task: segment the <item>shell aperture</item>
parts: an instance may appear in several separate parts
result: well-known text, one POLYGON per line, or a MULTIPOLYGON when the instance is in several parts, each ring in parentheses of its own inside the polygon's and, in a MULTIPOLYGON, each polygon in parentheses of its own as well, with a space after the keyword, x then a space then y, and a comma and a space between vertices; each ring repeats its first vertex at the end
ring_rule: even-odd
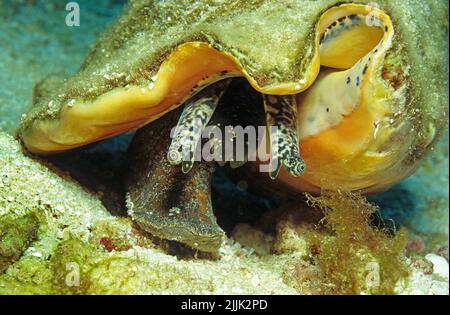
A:
MULTIPOLYGON (((267 135, 271 141, 270 146, 271 151, 270 170, 269 175, 272 179, 276 179, 282 164, 294 176, 299 176, 305 171, 305 162, 300 158, 299 139, 296 124, 297 103, 295 96, 285 96, 263 95, 264 108, 266 115, 266 127, 267 135)), ((231 79, 227 79, 215 83, 207 87, 196 95, 189 99, 178 121, 167 156, 169 162, 173 165, 181 164, 183 173, 187 173, 192 169, 194 162, 197 148, 201 141, 203 132, 212 117, 223 94, 229 85, 231 79)), ((232 168, 238 167, 245 164, 245 160, 236 160, 235 157, 231 157, 230 164, 232 168)), ((223 141, 220 139, 215 139, 215 141, 223 141)), ((217 161, 222 165, 225 163, 217 161)))

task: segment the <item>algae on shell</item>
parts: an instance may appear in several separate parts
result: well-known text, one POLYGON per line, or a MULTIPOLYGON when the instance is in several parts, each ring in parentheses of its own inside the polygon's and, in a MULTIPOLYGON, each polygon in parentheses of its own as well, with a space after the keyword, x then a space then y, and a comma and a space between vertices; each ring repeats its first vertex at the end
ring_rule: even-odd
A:
MULTIPOLYGON (((77 100, 82 100, 86 103, 115 88, 130 86, 148 86, 164 60, 180 44, 192 41, 205 42, 235 59, 250 79, 254 79, 258 88, 268 88, 283 84, 299 85, 299 92, 310 71, 315 42, 314 37, 316 24, 320 15, 329 8, 342 2, 335 0, 305 1, 234 1, 228 0, 214 1, 162 1, 132 0, 123 14, 99 39, 91 50, 85 62, 77 73, 66 81, 61 88, 40 99, 23 119, 21 133, 26 133, 36 121, 56 120, 62 108, 77 100)), ((435 0, 426 2, 418 0, 396 1, 383 0, 376 4, 393 19, 396 31, 393 48, 387 58, 403 68, 408 82, 407 108, 400 108, 402 119, 412 120, 415 140, 411 147, 407 163, 421 158, 430 142, 437 138, 446 124, 448 92, 448 5, 446 1, 435 0)), ((369 0, 360 3, 373 4, 369 0)), ((155 117, 147 117, 150 122, 155 117)))

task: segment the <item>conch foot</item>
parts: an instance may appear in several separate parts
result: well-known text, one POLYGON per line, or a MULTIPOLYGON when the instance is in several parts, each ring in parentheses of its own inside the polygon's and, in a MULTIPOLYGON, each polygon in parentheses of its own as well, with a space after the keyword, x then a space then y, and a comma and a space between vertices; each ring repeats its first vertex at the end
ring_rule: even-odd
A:
POLYGON ((222 242, 224 233, 217 223, 212 210, 210 195, 210 185, 213 168, 213 163, 197 163, 188 174, 184 174, 180 168, 169 163, 166 156, 171 142, 170 132, 172 127, 176 125, 181 110, 176 110, 169 113, 157 121, 139 130, 136 134, 131 145, 129 153, 129 173, 126 179, 126 185, 128 193, 129 213, 141 228, 155 236, 164 239, 177 241, 204 252, 217 252, 222 242))

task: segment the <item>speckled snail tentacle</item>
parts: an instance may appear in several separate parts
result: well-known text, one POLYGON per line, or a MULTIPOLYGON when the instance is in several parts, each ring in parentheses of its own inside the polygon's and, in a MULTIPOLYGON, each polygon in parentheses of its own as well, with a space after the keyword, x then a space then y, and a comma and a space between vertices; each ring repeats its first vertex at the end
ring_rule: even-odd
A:
POLYGON ((268 135, 270 140, 271 156, 272 156, 269 175, 273 180, 277 177, 282 165, 284 165, 289 173, 294 176, 300 176, 305 170, 305 162, 301 159, 299 145, 299 140, 297 128, 297 103, 294 95, 284 96, 264 95, 264 105, 267 117, 268 135), (271 127, 276 127, 273 133, 271 127))
POLYGON ((229 78, 214 84, 206 88, 198 94, 193 97, 186 105, 178 121, 168 153, 168 160, 173 165, 182 164, 183 173, 187 173, 191 170, 194 163, 196 149, 202 136, 202 133, 210 120, 214 112, 221 97, 230 83, 229 78))

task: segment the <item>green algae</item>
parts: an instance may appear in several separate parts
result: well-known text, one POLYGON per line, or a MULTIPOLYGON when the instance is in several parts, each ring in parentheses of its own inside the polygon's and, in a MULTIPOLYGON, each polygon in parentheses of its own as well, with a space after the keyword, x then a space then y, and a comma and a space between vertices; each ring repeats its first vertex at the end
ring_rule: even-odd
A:
POLYGON ((97 252, 95 246, 85 242, 71 235, 69 235, 59 243, 50 261, 50 270, 52 271, 53 277, 52 282, 56 292, 63 294, 88 294, 93 282, 89 276, 89 271, 102 262, 102 252, 97 252))
POLYGON ((52 283, 52 272, 47 261, 45 261, 40 258, 32 256, 25 256, 8 268, 8 269, 4 274, 0 276, 0 295, 18 294, 22 295, 41 294, 54 294, 56 293, 52 283))
POLYGON ((309 248, 315 248, 313 260, 319 271, 319 275, 323 283, 323 292, 338 294, 359 294, 363 293, 378 294, 394 294, 396 285, 398 281, 408 276, 408 268, 404 251, 407 241, 405 230, 396 231, 394 236, 388 235, 388 231, 371 226, 372 216, 378 211, 377 207, 367 202, 365 197, 356 194, 341 192, 334 193, 324 192, 321 197, 314 197, 307 195, 308 201, 312 206, 320 208, 324 213, 325 226, 333 232, 332 236, 324 237, 314 237, 309 240, 309 248))
POLYGON ((39 226, 39 221, 36 215, 32 212, 23 216, 6 215, 0 216, 0 274, 4 272, 9 265, 16 261, 21 257, 23 252, 36 237, 39 226))

